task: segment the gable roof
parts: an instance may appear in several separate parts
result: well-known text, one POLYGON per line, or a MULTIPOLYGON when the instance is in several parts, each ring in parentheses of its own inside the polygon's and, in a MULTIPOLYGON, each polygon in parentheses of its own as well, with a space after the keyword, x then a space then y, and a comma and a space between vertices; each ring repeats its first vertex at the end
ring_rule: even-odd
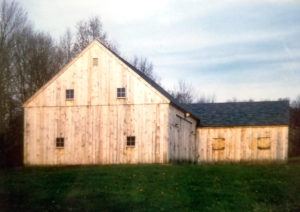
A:
POLYGON ((120 56, 98 40, 94 40, 70 62, 23 104, 25 108, 35 97, 45 89, 63 73, 89 49, 95 41, 104 47, 149 84, 170 101, 171 104, 180 109, 191 114, 191 116, 198 121, 198 126, 254 126, 277 125, 289 125, 289 105, 288 101, 281 101, 249 102, 221 103, 211 103, 189 104, 181 104, 171 95, 158 84, 133 66, 120 56))
POLYGON ((120 60, 136 73, 147 82, 164 96, 168 99, 169 99, 172 104, 178 108, 184 111, 190 113, 197 121, 198 119, 198 118, 196 114, 188 107, 184 104, 179 103, 179 101, 178 101, 170 94, 157 83, 142 72, 132 65, 127 61, 117 54, 117 53, 110 49, 105 46, 106 45, 101 42, 102 41, 96 40, 100 43, 108 50, 120 60))
POLYGON ((122 62, 137 74, 149 84, 165 97, 170 100, 171 104, 184 111, 190 113, 197 121, 197 116, 190 109, 184 105, 179 103, 178 101, 159 85, 158 84, 136 68, 120 56, 117 53, 110 49, 104 44, 100 41, 98 40, 94 40, 83 50, 66 65, 51 79, 43 86, 23 104, 23 107, 25 107, 40 93, 45 89, 55 80, 63 73, 74 63, 79 59, 81 55, 82 55, 96 42, 100 44, 100 45, 104 47, 115 56, 122 62))
POLYGON ((209 103, 191 104, 187 105, 190 109, 194 111, 200 120, 199 126, 208 127, 238 126, 255 126, 278 125, 289 125, 289 101, 265 101, 263 102, 245 102, 223 103, 209 103))
POLYGON ((23 103, 23 107, 25 107, 37 96, 44 90, 54 81, 67 70, 72 65, 92 46, 92 43, 95 41, 93 41, 83 50, 68 63, 59 71, 45 84, 39 89, 28 99, 23 103))

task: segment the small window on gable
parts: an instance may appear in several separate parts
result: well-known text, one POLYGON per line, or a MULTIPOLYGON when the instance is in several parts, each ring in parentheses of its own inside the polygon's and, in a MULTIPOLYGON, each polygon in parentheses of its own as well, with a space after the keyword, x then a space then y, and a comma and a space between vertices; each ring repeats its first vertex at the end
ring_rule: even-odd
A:
POLYGON ((261 150, 270 149, 271 145, 270 141, 270 137, 258 137, 257 142, 257 148, 261 150))
POLYGON ((215 138, 213 139, 212 148, 214 150, 224 150, 225 148, 225 138, 215 138))
POLYGON ((66 99, 69 100, 73 100, 74 98, 74 90, 72 89, 67 89, 66 92, 66 99))
POLYGON ((64 138, 62 137, 57 137, 56 140, 56 148, 64 148, 64 138))
POLYGON ((125 98, 126 96, 126 92, 125 88, 117 88, 117 98, 125 98))
POLYGON ((93 58, 93 66, 98 66, 98 58, 93 58))
POLYGON ((127 147, 135 147, 135 136, 127 136, 127 147))

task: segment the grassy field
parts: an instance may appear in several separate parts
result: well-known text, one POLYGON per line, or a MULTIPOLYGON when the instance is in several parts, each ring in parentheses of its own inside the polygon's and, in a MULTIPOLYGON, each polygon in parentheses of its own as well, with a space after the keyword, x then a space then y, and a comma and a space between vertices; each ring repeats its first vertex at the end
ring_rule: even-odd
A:
POLYGON ((0 211, 300 211, 300 160, 294 160, 287 164, 259 165, 241 165, 235 164, 213 165, 123 165, 76 167, 35 167, 0 170, 0 211))

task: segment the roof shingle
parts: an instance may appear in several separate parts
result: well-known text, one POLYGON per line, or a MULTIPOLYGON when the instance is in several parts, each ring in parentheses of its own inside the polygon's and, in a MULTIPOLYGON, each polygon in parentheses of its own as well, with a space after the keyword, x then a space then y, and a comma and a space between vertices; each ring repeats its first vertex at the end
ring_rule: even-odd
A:
POLYGON ((199 125, 202 126, 212 127, 213 126, 217 127, 226 126, 255 126, 278 125, 289 125, 289 101, 265 101, 263 102, 245 102, 223 103, 209 103, 191 104, 187 105, 197 116, 200 120, 199 125))
POLYGON ((245 102, 223 103, 211 103, 189 104, 181 104, 171 95, 158 84, 136 68, 112 50, 108 48, 106 48, 141 77, 157 90, 168 99, 170 100, 173 105, 185 111, 190 113, 193 117, 199 120, 198 125, 201 126, 254 126, 277 125, 289 125, 289 101, 276 101, 254 102, 245 102))

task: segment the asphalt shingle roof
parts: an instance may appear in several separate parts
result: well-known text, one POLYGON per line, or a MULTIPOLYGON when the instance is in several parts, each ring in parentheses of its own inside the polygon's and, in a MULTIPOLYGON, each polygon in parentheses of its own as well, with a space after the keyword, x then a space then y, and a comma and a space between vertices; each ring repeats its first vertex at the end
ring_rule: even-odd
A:
POLYGON ((197 116, 200 119, 199 126, 208 126, 206 127, 215 126, 255 126, 278 125, 289 125, 289 101, 264 101, 262 102, 244 102, 222 103, 209 103, 191 104, 187 105, 197 116))
POLYGON ((158 84, 150 78, 136 68, 120 56, 115 52, 108 48, 107 49, 124 63, 134 71, 142 78, 157 90, 168 99, 170 100, 173 105, 185 111, 190 113, 194 118, 198 119, 198 126, 254 126, 277 125, 289 125, 289 101, 276 101, 254 102, 245 102, 223 103, 212 103, 188 104, 181 104, 171 95, 158 84))

